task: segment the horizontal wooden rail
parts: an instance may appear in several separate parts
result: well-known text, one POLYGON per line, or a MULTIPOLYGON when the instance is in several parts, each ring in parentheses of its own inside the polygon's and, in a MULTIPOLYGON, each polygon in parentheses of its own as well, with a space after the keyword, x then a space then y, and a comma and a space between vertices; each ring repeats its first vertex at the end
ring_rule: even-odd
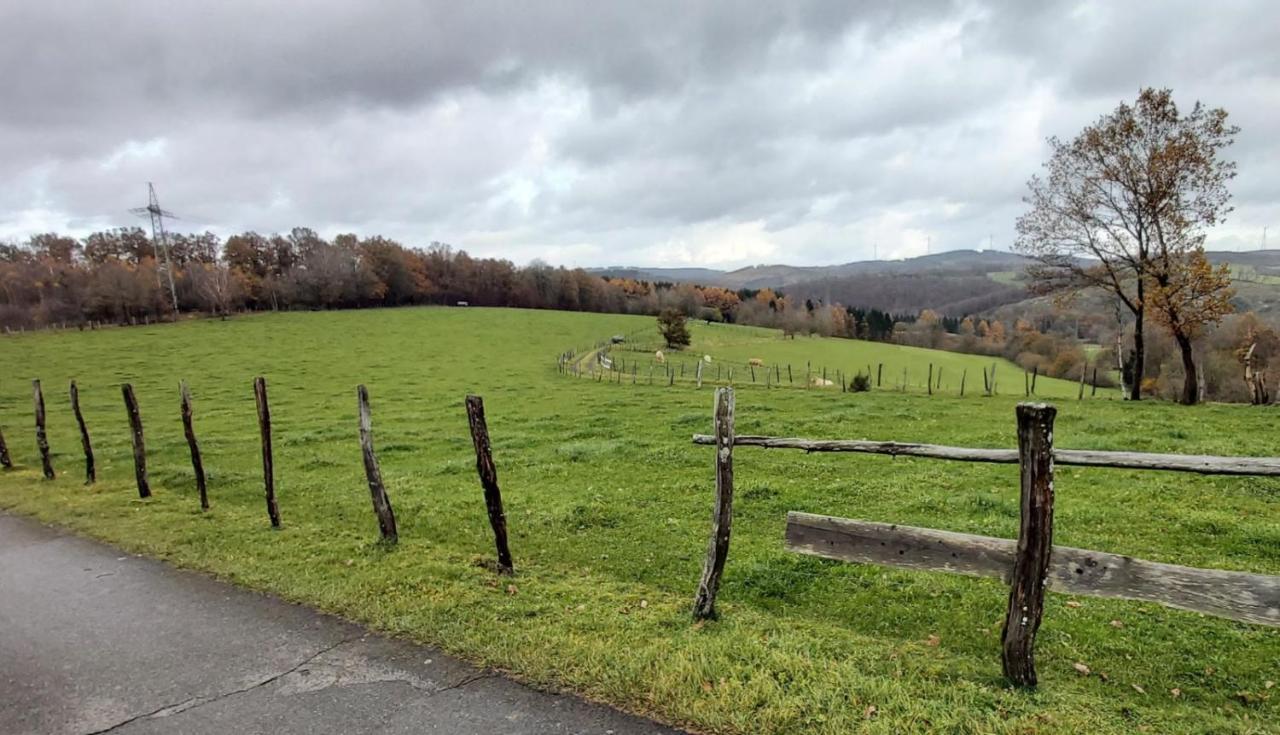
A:
MULTIPOLYGON (((1062 593, 1144 601, 1244 622, 1280 627, 1280 577, 1249 573, 1187 567, 1140 560, 1121 555, 1053 545, 1047 579, 1047 588, 1062 593)), ((786 548, 790 551, 844 561, 997 578, 1009 583, 1017 551, 1015 540, 793 512, 789 512, 786 533, 786 548)))
MULTIPOLYGON (((1053 449, 1054 463, 1062 465, 1174 471, 1213 475, 1280 476, 1280 458, 1230 457, 1087 450, 1053 449)), ((1017 449, 996 449, 957 447, 929 444, 852 440, 823 440, 745 435, 737 435, 734 441, 735 446, 758 446, 767 448, 798 449, 810 452, 848 452, 920 457, 958 461, 1015 464, 1020 460, 1017 449)), ((698 434, 693 436, 693 444, 715 445, 714 436, 698 434)))

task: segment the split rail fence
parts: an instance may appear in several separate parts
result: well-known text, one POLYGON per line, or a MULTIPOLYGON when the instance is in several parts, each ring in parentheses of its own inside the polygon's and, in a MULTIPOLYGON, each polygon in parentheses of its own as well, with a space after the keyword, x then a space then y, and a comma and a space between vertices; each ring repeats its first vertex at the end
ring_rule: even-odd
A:
POLYGON ((1003 671, 1010 681, 1021 686, 1035 686, 1034 643, 1043 613, 1044 591, 1144 601, 1259 625, 1280 626, 1280 577, 1258 574, 1157 563, 1106 552, 1053 545, 1054 467, 1058 465, 1173 471, 1209 475, 1280 476, 1280 458, 1225 457, 1061 449, 1053 447, 1054 406, 1024 402, 1016 407, 1018 449, 989 449, 894 442, 810 439, 736 435, 734 431, 734 395, 731 387, 716 391, 713 435, 694 435, 694 444, 715 446, 716 487, 710 540, 694 608, 695 619, 716 617, 716 596, 727 559, 731 534, 733 494, 733 450, 736 445, 824 452, 849 452, 1020 465, 1020 526, 1017 540, 794 512, 787 513, 786 550, 847 562, 1002 579, 1011 586, 1001 639, 1003 671))

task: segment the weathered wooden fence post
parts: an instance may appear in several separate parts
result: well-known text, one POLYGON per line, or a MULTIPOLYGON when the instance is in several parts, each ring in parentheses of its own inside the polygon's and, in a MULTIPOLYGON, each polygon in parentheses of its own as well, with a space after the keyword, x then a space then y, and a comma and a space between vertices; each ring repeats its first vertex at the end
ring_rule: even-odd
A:
POLYGON ((148 480, 143 426, 134 390, 131 384, 127 383, 121 385, 122 394, 130 424, 135 471, 135 477, 140 498, 150 497, 151 493, 148 480))
POLYGON ((95 461, 90 438, 80 405, 78 388, 76 382, 72 380, 69 387, 69 391, 72 408, 79 428, 85 460, 86 484, 93 484, 96 479, 96 472, 95 461))
POLYGON ((1087 362, 1081 366, 1081 373, 1077 400, 1083 400, 1085 385, 1085 380, 1087 372, 1087 362))
POLYGON ((927 394, 931 396, 933 393, 933 364, 929 362, 927 381, 927 394))
POLYGON ((703 361, 699 360, 696 367, 696 388, 701 389, 702 385, 702 381, 703 361))
POLYGON ((1030 388, 1032 396, 1036 394, 1036 385, 1038 374, 1038 365, 1033 367, 1031 378, 1031 384, 1030 388))
POLYGON ((716 482, 710 539, 693 611, 694 618, 698 620, 712 619, 716 617, 715 601, 728 553, 731 533, 733 492, 734 396, 733 388, 718 388, 715 395, 714 421, 716 482))
POLYGON ((186 381, 180 381, 181 415, 185 437, 189 446, 193 469, 202 510, 208 510, 209 506, 205 473, 199 448, 193 425, 193 411, 190 393, 186 381))
POLYGON ((793 379, 792 367, 790 363, 788 365, 788 381, 789 385, 793 385, 794 382, 793 379))
POLYGON ((1091 397, 1096 397, 1097 389, 1097 368, 1096 362, 1092 372, 1092 384, 1091 397))
POLYGON ((1037 680, 1034 664, 1034 643, 1043 613, 1043 600, 1052 547, 1053 513, 1053 426, 1057 409, 1045 404, 1019 404, 1016 411, 1021 485, 1021 519, 1007 612, 1002 634, 1002 660, 1005 676, 1018 686, 1035 687, 1037 680))
POLYGON ((494 463, 492 458, 491 447, 484 411, 483 401, 480 396, 468 395, 465 401, 476 457, 477 470, 483 488, 488 515, 494 534, 498 560, 498 572, 504 574, 512 574, 514 570, 507 537, 506 521, 494 463))
POLYGON ((393 510, 385 489, 380 470, 373 446, 370 409, 367 388, 362 384, 357 386, 359 435, 365 469, 373 506, 379 525, 382 541, 394 545, 398 540, 398 534, 393 510))
POLYGON ((261 437, 262 459, 265 491, 267 510, 272 527, 277 529, 281 527, 281 521, 275 491, 272 445, 271 436, 271 423, 266 382, 262 376, 254 378, 254 390, 261 437))
POLYGON ((965 392, 965 386, 967 375, 967 367, 962 370, 962 378, 960 384, 960 389, 959 393, 960 397, 963 397, 965 392))
POLYGON ((883 363, 878 363, 877 367, 876 380, 876 388, 881 387, 882 379, 883 363))
POLYGON ((43 475, 45 479, 52 480, 56 475, 51 461, 49 444, 47 438, 45 405, 40 381, 37 379, 32 381, 33 389, 33 398, 37 447, 41 456, 43 475))
POLYGON ((0 468, 7 470, 11 470, 13 467, 12 461, 2 431, 0 431, 0 468))

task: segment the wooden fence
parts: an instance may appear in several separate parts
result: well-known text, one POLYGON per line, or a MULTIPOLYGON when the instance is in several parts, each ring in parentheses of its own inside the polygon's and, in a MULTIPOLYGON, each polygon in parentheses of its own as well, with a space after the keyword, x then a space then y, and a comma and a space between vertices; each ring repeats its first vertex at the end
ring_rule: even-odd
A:
POLYGON ((1050 405, 1025 403, 1017 405, 1018 448, 1014 450, 955 447, 912 443, 740 436, 734 434, 734 397, 731 387, 716 390, 714 435, 694 435, 694 444, 715 445, 716 488, 710 541, 694 608, 696 619, 714 618, 716 594, 727 558, 731 531, 733 492, 733 447, 746 446, 803 450, 807 452, 853 452, 973 462, 1018 463, 1021 469, 1020 526, 1017 541, 947 531, 792 512, 787 517, 786 547, 789 551, 842 561, 1001 579, 1011 586, 1001 641, 1004 673, 1014 684, 1035 686, 1034 641, 1042 617, 1044 589, 1073 594, 1144 601, 1255 624, 1280 627, 1280 577, 1150 562, 1111 553, 1053 545, 1054 465, 1063 465, 1173 471, 1215 475, 1280 476, 1280 458, 1222 457, 1057 449, 1052 442, 1056 409, 1050 405))
MULTIPOLYGON (((507 527, 481 396, 469 395, 464 399, 476 456, 477 470, 497 551, 496 572, 503 574, 513 574, 514 566, 507 536, 507 527)), ((396 544, 400 534, 374 449, 369 393, 363 384, 356 388, 358 416, 357 435, 374 512, 382 541, 390 546, 396 544)), ((283 524, 276 489, 276 470, 273 451, 271 414, 266 379, 259 376, 252 382, 260 436, 264 492, 268 519, 272 528, 280 529, 283 524)), ((133 386, 126 382, 121 388, 131 438, 134 475, 139 497, 145 499, 153 496, 147 469, 147 457, 142 412, 133 386)), ((185 381, 179 381, 180 409, 184 435, 190 451, 194 480, 202 512, 210 509, 208 481, 195 430, 192 395, 185 381)), ((32 380, 36 443, 44 479, 56 480, 46 426, 47 416, 40 380, 32 380)), ((69 385, 70 402, 80 435, 86 470, 86 485, 97 481, 94 453, 89 431, 80 404, 80 390, 74 380, 69 385)), ((3 435, 0 431, 0 469, 11 472, 15 467, 3 435)))
MULTIPOLYGON (((556 360, 557 373, 604 383, 656 385, 670 388, 680 384, 702 389, 704 381, 714 386, 817 389, 843 393, 882 390, 905 393, 915 391, 928 395, 983 396, 1000 395, 996 362, 982 369, 982 388, 966 390, 968 368, 962 368, 957 376, 953 371, 944 383, 944 367, 922 359, 910 367, 903 367, 901 376, 886 375, 884 362, 871 363, 849 370, 817 364, 808 359, 803 364, 767 363, 755 359, 744 362, 712 358, 695 350, 673 350, 653 342, 635 341, 635 335, 625 335, 621 341, 603 340, 583 349, 573 348, 560 353, 556 360)), ((1098 366, 1094 363, 1090 379, 1090 366, 1085 364, 1079 376, 1076 400, 1082 399, 1099 396, 1098 366)), ((1027 397, 1037 396, 1038 367, 1024 373, 1024 392, 1027 397)))

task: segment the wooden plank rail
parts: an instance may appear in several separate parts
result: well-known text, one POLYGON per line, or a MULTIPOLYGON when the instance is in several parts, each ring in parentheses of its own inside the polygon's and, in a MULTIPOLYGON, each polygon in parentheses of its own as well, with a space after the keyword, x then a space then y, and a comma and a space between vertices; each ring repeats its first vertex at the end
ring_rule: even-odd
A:
MULTIPOLYGON (((1056 465, 1174 471, 1210 475, 1265 476, 1280 476, 1280 458, 1260 457, 1228 457, 1090 450, 1053 449, 1053 457, 1056 465)), ((784 449, 797 449, 809 452, 843 452, 922 457, 958 461, 1015 464, 1020 460, 1017 449, 998 449, 957 447, 931 444, 860 440, 819 440, 799 438, 741 435, 734 438, 734 445, 784 449)), ((698 433, 691 439, 697 445, 715 445, 715 437, 698 433)))
MULTIPOLYGON (((1202 474, 1280 476, 1280 458, 1224 457, 1055 449, 1052 440, 1056 408, 1042 403, 1021 403, 1016 407, 1018 450, 1007 450, 859 440, 820 440, 733 434, 731 394, 727 422, 722 421, 721 407, 717 405, 714 436, 693 435, 693 443, 717 446, 717 460, 731 462, 733 446, 798 449, 810 452, 852 452, 1020 465, 1020 519, 1018 540, 1014 540, 793 512, 787 514, 786 547, 789 551, 842 561, 997 578, 1009 585, 1008 603, 1001 633, 1002 662, 1005 677, 1017 686, 1035 687, 1037 683, 1034 648, 1042 616, 1044 590, 1092 596, 1144 601, 1248 623, 1280 627, 1280 576, 1188 567, 1147 561, 1116 554, 1053 545, 1054 507, 1053 471, 1054 464, 1189 472, 1202 474)), ((716 513, 699 602, 700 609, 707 589, 712 605, 728 549, 732 464, 717 468, 716 513)), ((988 391, 995 392, 994 369, 983 377, 988 391)))
MULTIPOLYGON (((1280 577, 1276 576, 1164 564, 1110 553, 1053 545, 1047 576, 1047 588, 1060 593, 1143 601, 1249 623, 1280 627, 1280 577)), ((946 531, 792 512, 787 516, 786 547, 789 551, 849 562, 995 578, 1010 583, 1017 552, 1017 541, 946 531)))

